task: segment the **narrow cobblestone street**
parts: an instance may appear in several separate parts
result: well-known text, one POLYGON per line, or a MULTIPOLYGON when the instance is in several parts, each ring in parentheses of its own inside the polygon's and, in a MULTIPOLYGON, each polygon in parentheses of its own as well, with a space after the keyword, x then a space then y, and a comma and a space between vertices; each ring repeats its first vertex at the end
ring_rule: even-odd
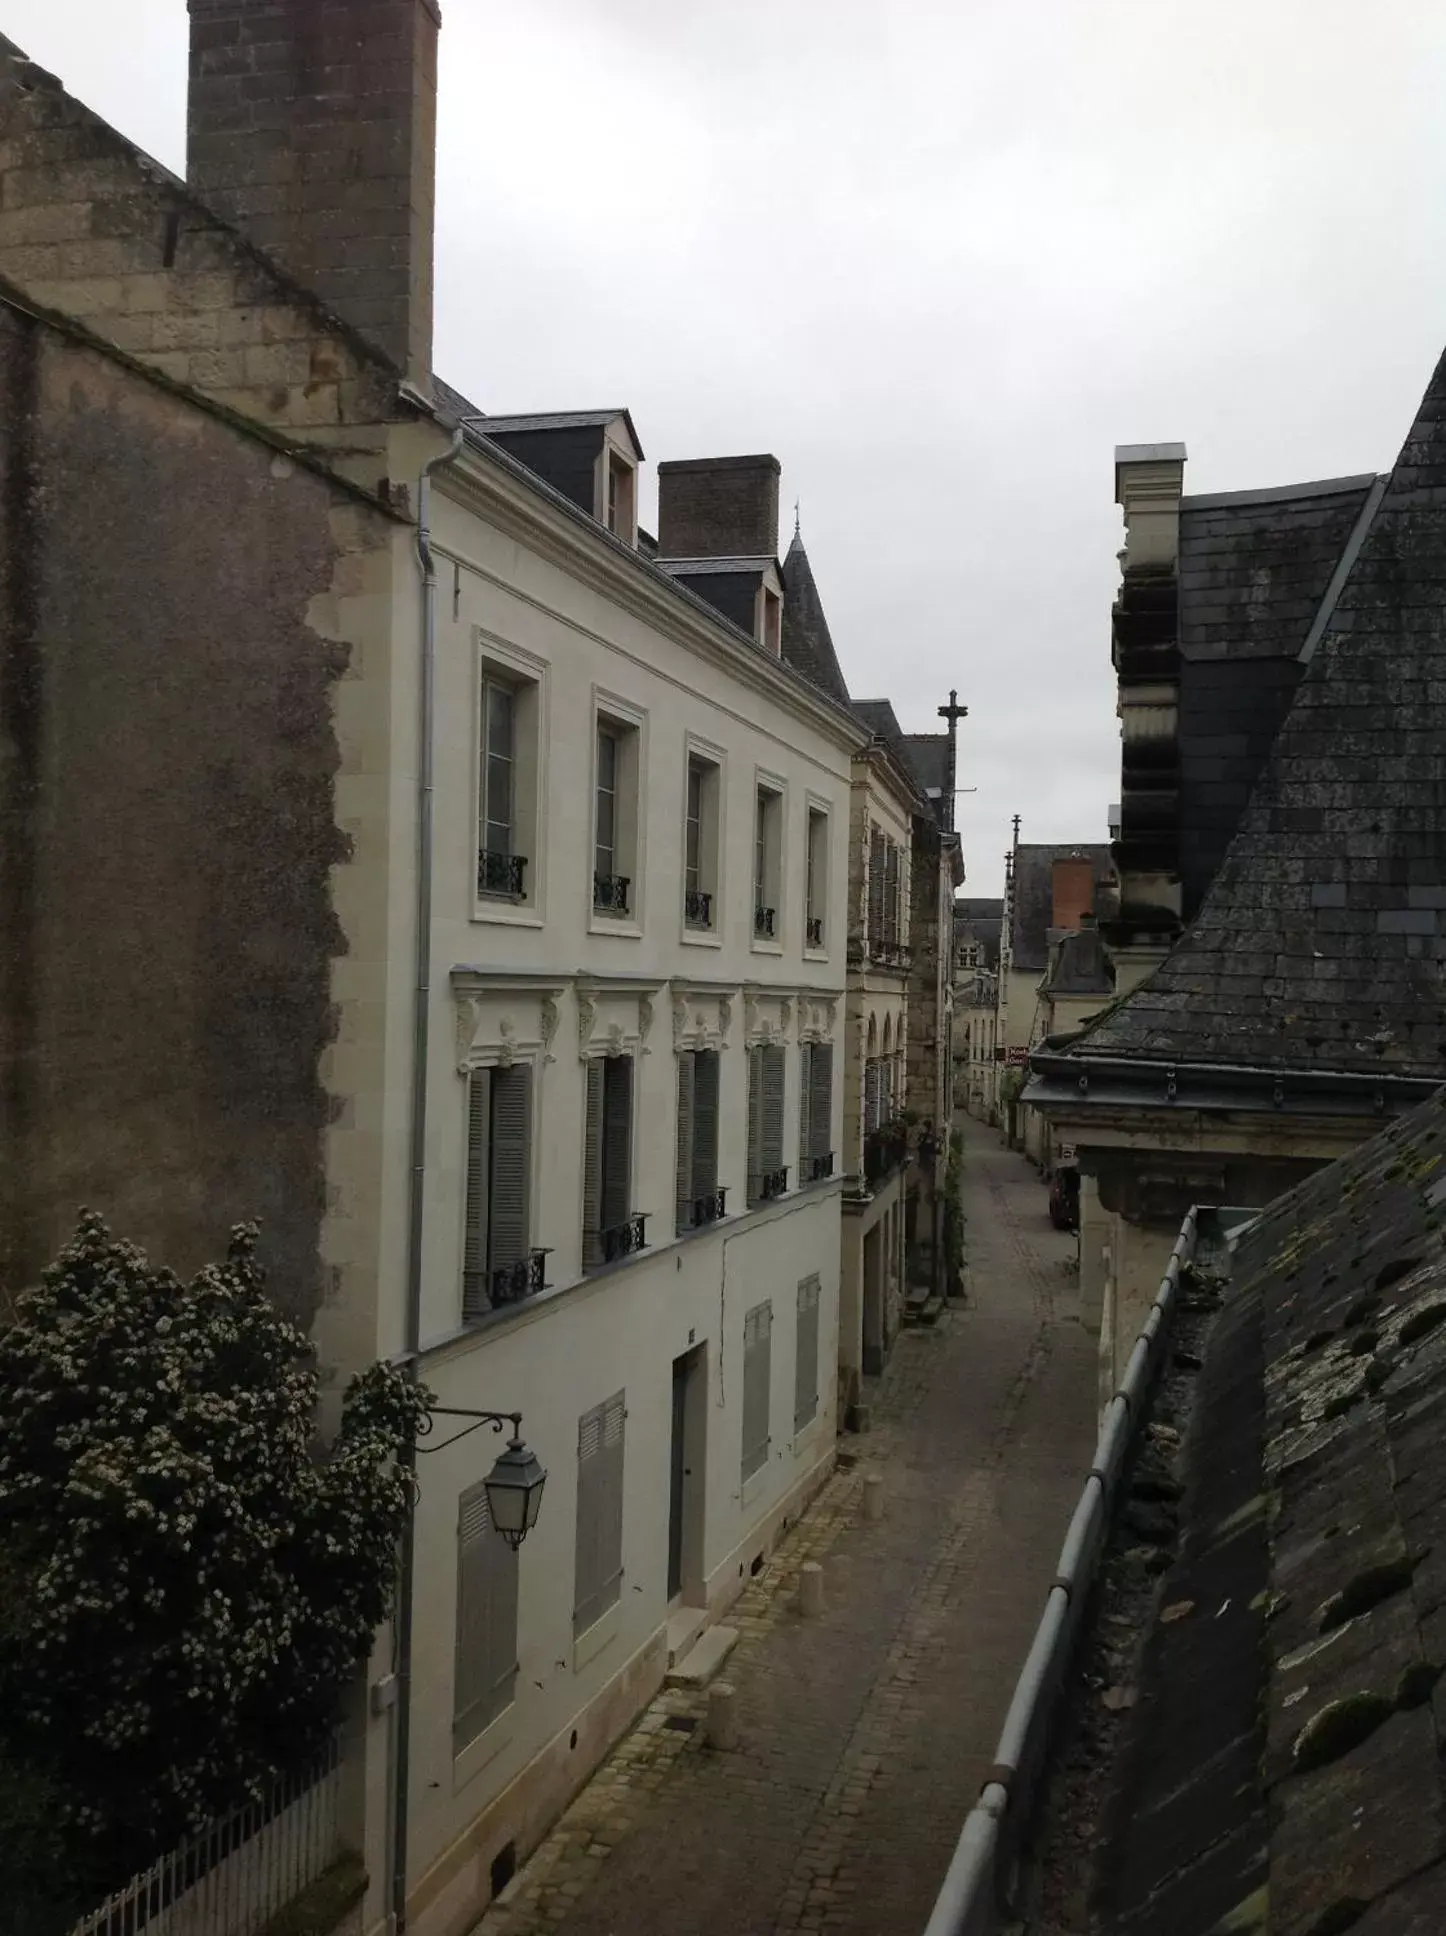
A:
POLYGON ((875 1395, 873 1432, 841 1443, 859 1463, 839 1470, 727 1617, 741 1638, 723 1673, 738 1692, 740 1748, 720 1754, 703 1746, 704 1694, 683 1688, 663 1691, 479 1926, 482 1936, 772 1936, 813 1928, 857 1936, 921 1930, 966 1811, 977 1793, 1048 1584, 1093 1440, 1094 1348, 1078 1323, 1071 1267, 1075 1241, 1050 1227, 1042 1181, 1022 1156, 1004 1150, 992 1129, 964 1122, 968 1301, 931 1328, 905 1330, 875 1395), (804 1622, 794 1607, 799 1565, 811 1558, 824 1564, 827 1600, 822 1618, 804 1622), (861 1519, 864 1471, 882 1472, 887 1505, 881 1524, 861 1519))

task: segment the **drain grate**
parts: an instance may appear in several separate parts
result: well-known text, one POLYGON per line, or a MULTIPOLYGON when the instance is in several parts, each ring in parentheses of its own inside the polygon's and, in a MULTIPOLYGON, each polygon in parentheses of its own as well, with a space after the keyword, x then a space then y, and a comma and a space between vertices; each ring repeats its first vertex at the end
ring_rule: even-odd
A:
POLYGON ((666 1729, 687 1733, 693 1732, 697 1726, 697 1718, 692 1716, 678 1714, 669 1716, 664 1723, 666 1729))

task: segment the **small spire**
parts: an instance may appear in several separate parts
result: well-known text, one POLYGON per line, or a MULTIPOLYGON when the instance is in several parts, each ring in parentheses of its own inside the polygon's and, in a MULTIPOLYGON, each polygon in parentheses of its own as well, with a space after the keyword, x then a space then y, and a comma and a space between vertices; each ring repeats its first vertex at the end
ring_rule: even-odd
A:
POLYGON ((794 542, 801 542, 800 513, 800 500, 796 498, 795 503, 795 519, 794 542))

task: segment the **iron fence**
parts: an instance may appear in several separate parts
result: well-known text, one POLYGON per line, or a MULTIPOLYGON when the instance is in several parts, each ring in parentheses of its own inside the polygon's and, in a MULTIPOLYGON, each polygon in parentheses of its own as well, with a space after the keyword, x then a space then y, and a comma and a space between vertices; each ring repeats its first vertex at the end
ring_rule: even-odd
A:
POLYGON ((331 1865, 340 1852, 338 1808, 339 1754, 336 1738, 309 1768, 274 1782, 260 1801, 242 1806, 215 1821, 129 1881, 73 1927, 70 1936, 253 1936, 331 1865))

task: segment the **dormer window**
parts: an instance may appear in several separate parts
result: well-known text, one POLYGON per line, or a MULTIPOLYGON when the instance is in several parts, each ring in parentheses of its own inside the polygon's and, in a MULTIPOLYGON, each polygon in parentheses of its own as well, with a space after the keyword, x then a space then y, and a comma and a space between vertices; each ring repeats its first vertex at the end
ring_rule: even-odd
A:
POLYGON ((636 526, 635 491, 635 470, 617 450, 608 449, 606 460, 606 490, 605 521, 607 529, 629 546, 634 543, 636 526))
POLYGON ((761 601, 761 622, 760 641, 771 656, 781 657, 781 614, 782 604, 779 595, 765 585, 762 590, 761 601))

